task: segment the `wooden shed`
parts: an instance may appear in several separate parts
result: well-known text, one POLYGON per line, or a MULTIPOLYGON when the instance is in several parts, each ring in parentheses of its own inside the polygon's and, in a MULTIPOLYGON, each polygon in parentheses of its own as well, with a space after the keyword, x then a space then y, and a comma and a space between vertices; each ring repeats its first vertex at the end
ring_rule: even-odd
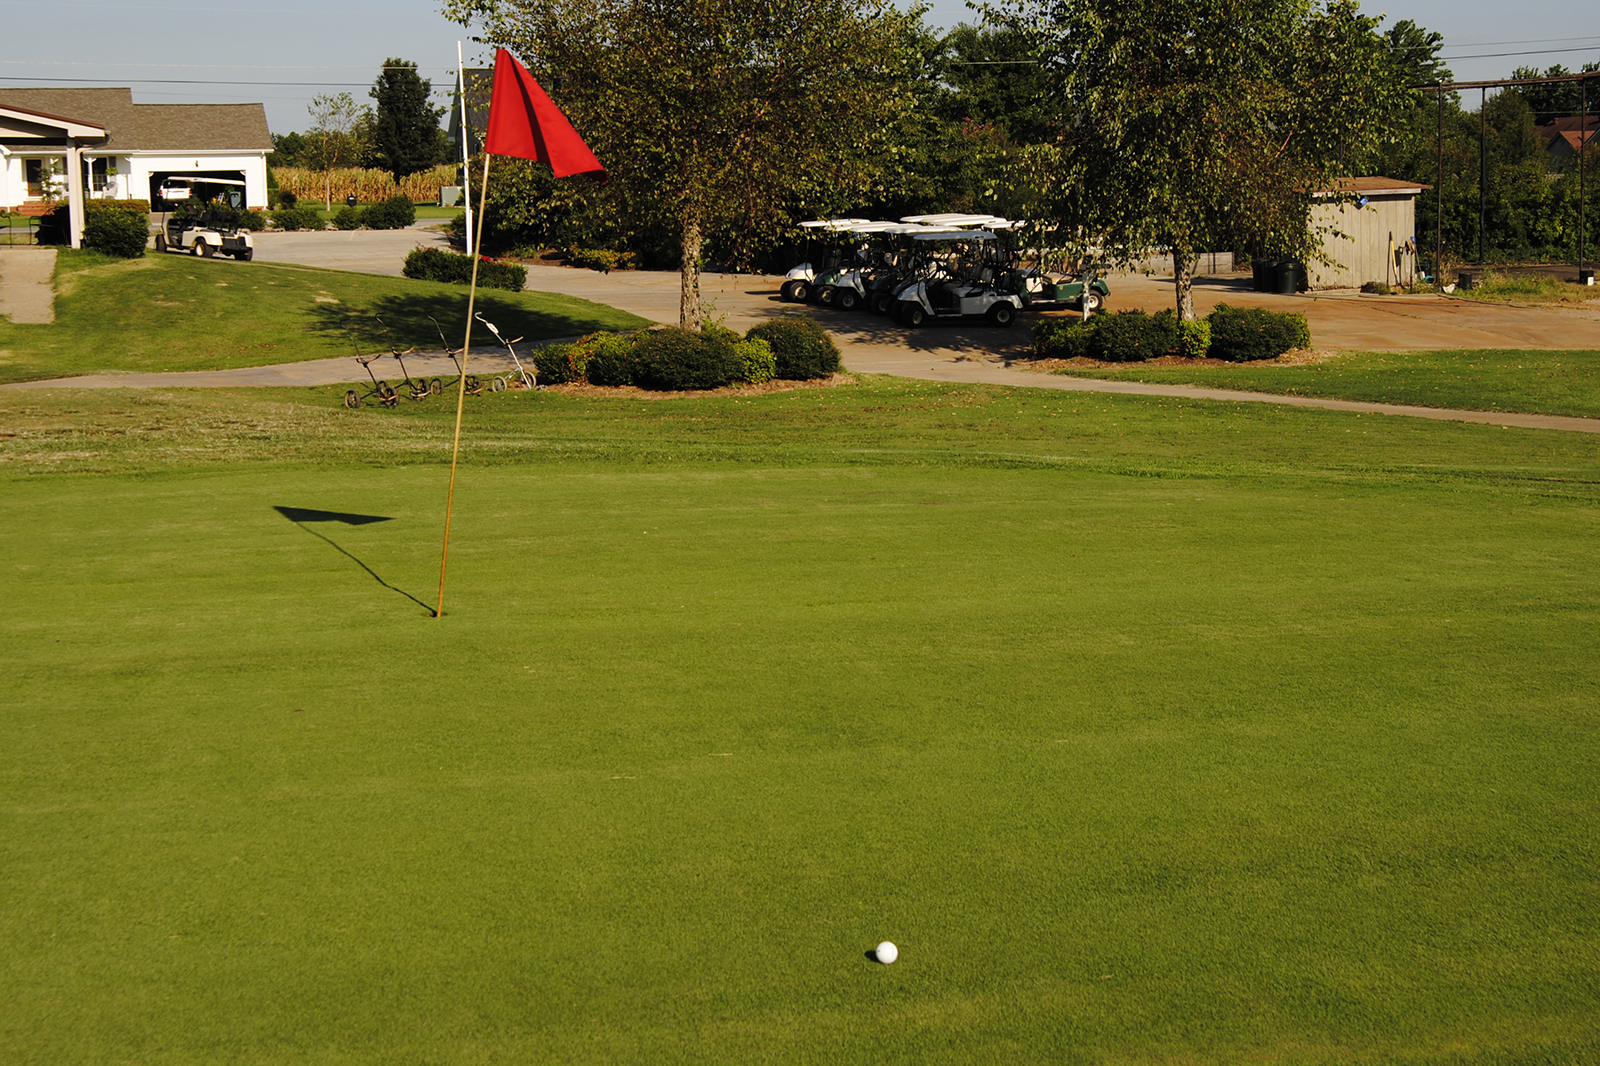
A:
POLYGON ((1312 207, 1311 226, 1322 235, 1323 251, 1332 263, 1307 263, 1307 275, 1311 289, 1356 288, 1370 282, 1393 285, 1413 282, 1416 272, 1416 242, 1415 197, 1431 186, 1379 176, 1344 178, 1338 191, 1355 194, 1359 199, 1353 203, 1320 202, 1312 207))

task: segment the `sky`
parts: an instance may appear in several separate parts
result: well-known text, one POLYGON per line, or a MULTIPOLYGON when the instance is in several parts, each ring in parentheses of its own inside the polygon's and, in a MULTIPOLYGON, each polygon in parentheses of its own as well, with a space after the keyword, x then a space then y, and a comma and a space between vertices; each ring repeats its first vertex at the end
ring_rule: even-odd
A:
MULTIPOLYGON (((314 94, 349 92, 361 103, 386 57, 414 60, 443 97, 454 77, 457 40, 462 41, 468 66, 486 65, 487 54, 469 41, 470 31, 446 20, 434 0, 287 0, 249 5, 239 0, 201 4, 193 0, 0 0, 6 47, 0 50, 0 85, 128 86, 137 102, 262 102, 274 134, 307 128, 307 105, 314 94)), ((1407 18, 1445 37, 1444 57, 1458 80, 1506 78, 1518 65, 1545 69, 1556 62, 1576 71, 1584 62, 1600 60, 1600 22, 1594 0, 1520 0, 1516 3, 1490 3, 1485 0, 1392 0, 1362 5, 1367 12, 1387 14, 1389 22, 1407 18)), ((961 0, 935 0, 926 21, 943 28, 978 18, 961 0)))

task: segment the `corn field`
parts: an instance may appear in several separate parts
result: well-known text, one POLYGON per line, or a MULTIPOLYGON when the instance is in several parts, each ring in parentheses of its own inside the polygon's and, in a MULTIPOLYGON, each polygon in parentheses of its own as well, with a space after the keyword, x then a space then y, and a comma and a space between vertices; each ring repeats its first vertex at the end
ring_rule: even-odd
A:
POLYGON ((457 183, 458 164, 444 164, 408 176, 398 184, 387 170, 348 168, 334 169, 328 173, 326 185, 323 172, 297 167, 274 167, 272 173, 280 187, 307 201, 322 201, 326 196, 336 203, 342 203, 352 194, 362 203, 380 202, 398 194, 406 196, 415 203, 438 203, 440 188, 457 183))

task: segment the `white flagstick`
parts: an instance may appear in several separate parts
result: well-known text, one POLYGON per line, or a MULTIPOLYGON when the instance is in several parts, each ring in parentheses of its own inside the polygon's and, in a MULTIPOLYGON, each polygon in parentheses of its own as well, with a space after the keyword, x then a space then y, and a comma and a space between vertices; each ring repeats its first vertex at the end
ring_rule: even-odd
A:
MULTIPOLYGON (((476 279, 478 274, 479 256, 473 254, 465 336, 461 357, 457 412, 455 422, 454 437, 441 562, 440 583, 434 618, 443 618, 443 598, 449 538, 464 401, 466 376, 475 301, 476 279)), ((485 150, 476 246, 481 247, 481 235, 486 199, 490 154, 485 150)))
POLYGON ((461 43, 458 39, 458 77, 460 108, 461 150, 463 165, 462 171, 466 229, 465 234, 466 252, 470 255, 474 253, 473 215, 470 200, 470 132, 468 124, 464 63, 461 43))

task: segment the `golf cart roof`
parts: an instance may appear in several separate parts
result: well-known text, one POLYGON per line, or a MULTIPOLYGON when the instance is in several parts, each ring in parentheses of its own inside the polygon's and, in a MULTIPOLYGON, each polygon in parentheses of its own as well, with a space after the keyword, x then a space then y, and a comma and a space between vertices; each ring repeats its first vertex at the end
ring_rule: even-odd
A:
POLYGON ((919 233, 914 235, 913 239, 921 241, 926 240, 995 240, 995 234, 986 230, 935 230, 925 233, 919 233))
POLYGON ((799 223, 799 227, 805 229, 826 229, 836 231, 848 230, 858 225, 867 223, 871 220, 863 219, 850 218, 840 219, 813 220, 799 223))
POLYGON ((245 187, 247 182, 239 179, 206 177, 187 175, 172 175, 162 184, 168 186, 179 183, 194 185, 228 185, 245 187))
POLYGON ((921 223, 946 228, 957 228, 969 226, 985 226, 998 223, 1007 223, 1005 219, 989 214, 946 213, 903 217, 901 221, 907 223, 921 223))

